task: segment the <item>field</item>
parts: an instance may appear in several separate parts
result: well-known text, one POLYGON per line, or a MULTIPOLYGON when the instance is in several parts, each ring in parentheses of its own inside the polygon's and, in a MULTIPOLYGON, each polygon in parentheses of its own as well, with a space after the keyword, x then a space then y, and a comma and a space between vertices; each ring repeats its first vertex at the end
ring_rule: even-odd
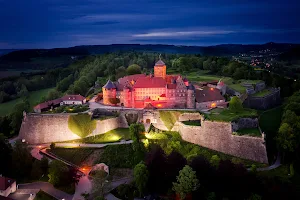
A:
MULTIPOLYGON (((37 91, 33 91, 29 93, 29 102, 31 106, 31 110, 36 104, 36 103, 42 99, 42 97, 46 96, 49 91, 54 88, 48 88, 46 89, 39 90, 37 91)), ((4 116, 5 115, 10 114, 13 108, 16 104, 21 102, 22 100, 23 99, 19 98, 17 99, 3 103, 0 104, 0 116, 4 116)))
POLYGON ((262 136, 258 128, 244 128, 246 129, 241 129, 237 131, 237 135, 244 135, 256 137, 260 137, 262 136))
POLYGON ((35 200, 54 200, 57 199, 53 197, 41 190, 36 194, 35 200))
POLYGON ((187 73, 186 76, 187 77, 189 81, 198 82, 205 82, 214 81, 218 81, 221 77, 216 75, 212 75, 208 74, 208 71, 204 70, 199 70, 201 71, 191 72, 187 73))
POLYGON ((227 109, 213 109, 210 114, 206 114, 206 116, 209 120, 216 121, 229 121, 227 122, 233 121, 239 118, 244 117, 253 117, 257 116, 257 112, 256 110, 248 109, 244 109, 240 111, 236 112, 232 112, 231 110, 227 109))
POLYGON ((254 97, 263 97, 271 93, 271 91, 267 89, 265 89, 252 95, 254 97))
POLYGON ((79 166, 93 153, 94 149, 90 148, 53 148, 55 149, 50 149, 46 151, 49 152, 58 156, 59 157, 76 165, 79 166))

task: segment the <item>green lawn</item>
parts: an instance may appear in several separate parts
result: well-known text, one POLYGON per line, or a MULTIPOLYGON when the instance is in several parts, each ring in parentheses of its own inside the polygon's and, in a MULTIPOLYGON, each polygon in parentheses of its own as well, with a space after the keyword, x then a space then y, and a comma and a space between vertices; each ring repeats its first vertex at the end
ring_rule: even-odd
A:
MULTIPOLYGON (((38 102, 45 96, 46 96, 49 91, 54 88, 49 88, 40 90, 36 91, 33 91, 29 93, 29 101, 31 108, 32 109, 37 103, 38 102)), ((10 114, 14 106, 18 103, 22 102, 22 100, 23 99, 19 98, 17 99, 3 103, 0 104, 0 116, 4 116, 5 115, 10 114)))
POLYGON ((175 111, 166 111, 160 110, 159 112, 161 120, 162 120, 165 125, 168 129, 169 130, 171 130, 175 123, 178 119, 180 114, 181 114, 181 112, 175 111))
POLYGON ((201 126, 201 121, 199 120, 191 120, 189 121, 182 121, 183 124, 193 126, 201 126))
POLYGON ((107 132, 103 134, 98 135, 94 137, 94 136, 89 137, 81 139, 80 142, 87 143, 106 143, 117 142, 123 139, 127 140, 131 139, 130 138, 129 128, 118 128, 107 132))
POLYGON ((189 72, 185 74, 189 81, 202 82, 217 81, 221 78, 220 76, 207 74, 209 72, 205 70, 201 70, 199 71, 193 72, 189 72))
POLYGON ((262 112, 259 117, 259 124, 262 131, 267 132, 275 132, 275 134, 278 130, 281 122, 281 118, 283 113, 283 106, 280 106, 275 108, 262 112))
POLYGON ((237 134, 240 135, 246 135, 256 137, 261 137, 261 134, 258 128, 244 128, 246 129, 241 129, 237 131, 237 134))
POLYGON ((256 173, 260 176, 267 177, 277 177, 281 179, 282 180, 286 181, 291 178, 288 174, 290 173, 289 166, 290 165, 282 165, 278 167, 278 168, 267 171, 261 171, 256 173))
POLYGON ((243 94, 244 93, 246 92, 246 88, 241 85, 239 81, 235 81, 231 78, 227 77, 221 80, 227 85, 227 86, 232 89, 243 94))
POLYGON ((36 198, 35 196, 34 200, 56 200, 56 198, 52 197, 52 196, 41 190, 36 194, 36 198))
POLYGON ((204 115, 210 120, 215 121, 233 121, 240 118, 245 117, 253 117, 257 116, 257 111, 252 109, 248 109, 244 108, 243 110, 237 112, 233 112, 230 110, 229 109, 217 110, 219 112, 213 111, 209 114, 204 115))
POLYGON ((58 156, 59 157, 64 159, 78 166, 80 166, 94 150, 93 148, 58 148, 58 147, 56 148, 47 150, 47 152, 49 152, 58 156))
POLYGON ((271 91, 267 89, 265 89, 252 95, 254 97, 263 97, 271 93, 271 91))

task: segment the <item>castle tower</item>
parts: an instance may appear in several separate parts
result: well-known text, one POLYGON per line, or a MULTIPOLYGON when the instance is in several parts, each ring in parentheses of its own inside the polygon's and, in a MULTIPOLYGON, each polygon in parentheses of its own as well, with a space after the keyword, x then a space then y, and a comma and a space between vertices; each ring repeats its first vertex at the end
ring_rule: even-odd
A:
POLYGON ((194 107, 195 109, 195 87, 191 84, 189 84, 187 92, 187 108, 193 109, 194 107))
POLYGON ((116 87, 109 79, 106 84, 102 87, 103 97, 103 104, 107 105, 111 105, 111 102, 108 100, 111 98, 116 98, 116 87))
POLYGON ((154 77, 161 77, 165 79, 166 77, 166 67, 165 63, 161 60, 161 57, 158 62, 157 61, 154 67, 154 77))

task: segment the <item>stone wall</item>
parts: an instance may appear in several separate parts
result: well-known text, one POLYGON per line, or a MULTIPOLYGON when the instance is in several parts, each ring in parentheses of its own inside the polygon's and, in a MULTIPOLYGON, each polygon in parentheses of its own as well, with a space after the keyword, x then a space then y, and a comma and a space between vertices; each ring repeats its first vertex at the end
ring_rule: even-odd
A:
POLYGON ((225 122, 214 122, 205 120, 201 122, 201 126, 191 126, 185 125, 180 122, 175 122, 178 126, 178 130, 180 134, 185 141, 197 144, 204 147, 218 151, 235 156, 246 159, 252 160, 263 163, 268 163, 267 155, 263 137, 256 137, 240 136, 232 135, 232 127, 231 123, 225 122))
POLYGON ((273 108, 281 104, 280 89, 281 88, 274 88, 272 93, 264 97, 258 97, 248 96, 248 97, 243 103, 244 106, 250 108, 254 109, 265 110, 273 108))
POLYGON ((196 120, 200 120, 202 118, 200 114, 201 113, 184 113, 180 115, 178 121, 183 121, 196 120))
MULTIPOLYGON (((24 118, 20 130, 19 135, 20 139, 24 139, 30 144, 48 143, 79 139, 80 137, 72 132, 68 127, 68 119, 70 114, 27 114, 24 118)), ((100 121, 101 120, 97 120, 97 125, 95 131, 94 130, 95 135, 102 134, 108 131, 115 129, 119 127, 128 127, 126 120, 123 116, 118 117, 100 121)))
POLYGON ((234 132, 240 129, 251 128, 257 128, 259 124, 258 119, 259 118, 241 118, 236 121, 231 123, 232 125, 232 131, 234 132))

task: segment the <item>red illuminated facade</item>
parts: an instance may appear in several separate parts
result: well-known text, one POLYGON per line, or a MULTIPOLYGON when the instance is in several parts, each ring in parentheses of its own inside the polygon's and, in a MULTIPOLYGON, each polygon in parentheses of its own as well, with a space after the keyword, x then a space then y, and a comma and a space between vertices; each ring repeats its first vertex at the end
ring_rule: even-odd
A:
POLYGON ((125 107, 140 108, 147 108, 151 107, 160 108, 195 108, 195 88, 185 77, 184 79, 179 75, 166 75, 166 67, 165 63, 161 59, 154 65, 154 76, 152 75, 138 74, 124 77, 119 79, 115 82, 109 81, 102 87, 103 93, 103 103, 106 105, 113 105, 113 99, 118 99, 121 101, 117 104, 125 107))

